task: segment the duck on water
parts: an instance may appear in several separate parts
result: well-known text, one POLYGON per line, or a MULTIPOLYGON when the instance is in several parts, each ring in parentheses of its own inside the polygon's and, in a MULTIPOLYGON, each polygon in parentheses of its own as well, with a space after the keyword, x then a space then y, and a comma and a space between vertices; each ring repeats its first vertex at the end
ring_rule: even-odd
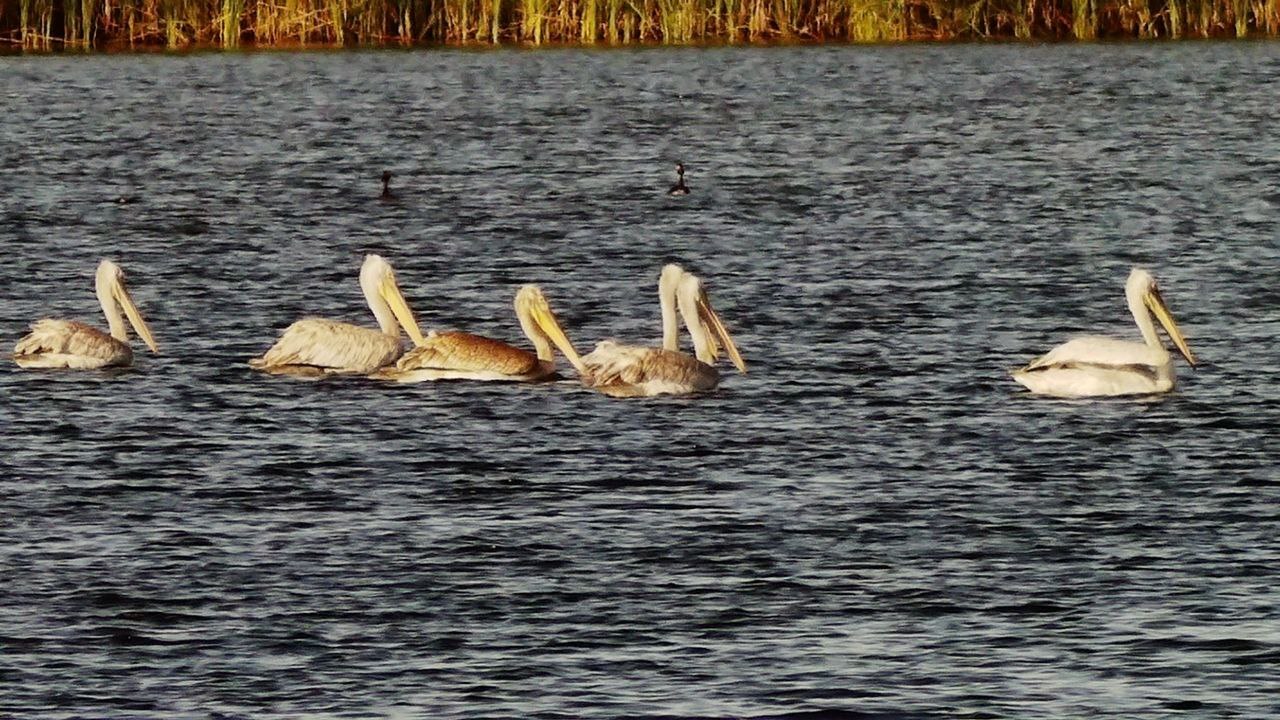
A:
POLYGON ((683 163, 678 162, 676 166, 676 170, 678 177, 677 182, 669 189, 668 194, 673 196, 682 195, 689 195, 690 189, 685 182, 684 176, 685 170, 683 163))

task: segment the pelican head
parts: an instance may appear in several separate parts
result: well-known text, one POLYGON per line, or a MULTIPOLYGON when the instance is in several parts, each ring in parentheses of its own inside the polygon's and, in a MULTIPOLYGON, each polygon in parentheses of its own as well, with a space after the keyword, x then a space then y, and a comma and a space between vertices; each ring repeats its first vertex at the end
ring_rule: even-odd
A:
POLYGON ((550 363, 554 358, 551 348, 551 342, 561 351, 582 377, 587 377, 589 373, 577 351, 572 345, 540 288, 535 285, 524 285, 517 292, 514 303, 517 316, 525 333, 536 346, 539 359, 550 363))
POLYGON ((712 306, 701 280, 693 274, 684 273, 680 280, 678 290, 678 303, 679 309, 694 340, 696 356, 699 360, 709 365, 717 359, 722 345, 730 359, 740 373, 747 373, 746 365, 729 333, 712 306))
POLYGON ((158 347, 150 330, 132 300, 128 291, 123 270, 112 261, 103 259, 98 266, 95 277, 95 289, 107 319, 112 337, 123 342, 128 341, 128 329, 118 311, 122 308, 134 330, 152 352, 159 352, 158 347))
POLYGON ((1149 344, 1160 345, 1148 318, 1153 314, 1190 366, 1196 366, 1196 360, 1162 296, 1156 278, 1143 268, 1133 268, 1126 283, 1126 296, 1132 310, 1149 344), (1147 328, 1151 328, 1151 335, 1147 338, 1147 328), (1145 324, 1141 321, 1144 317, 1148 320, 1145 324))
POLYGON ((393 269, 384 259, 375 254, 368 254, 365 259, 360 274, 360 283, 365 296, 383 332, 389 335, 398 336, 400 327, 403 327, 416 346, 424 345, 425 340, 398 286, 393 269))
POLYGON ((659 282, 660 294, 665 289, 669 289, 673 296, 681 278, 688 273, 679 265, 674 263, 669 263, 663 267, 660 275, 659 282))

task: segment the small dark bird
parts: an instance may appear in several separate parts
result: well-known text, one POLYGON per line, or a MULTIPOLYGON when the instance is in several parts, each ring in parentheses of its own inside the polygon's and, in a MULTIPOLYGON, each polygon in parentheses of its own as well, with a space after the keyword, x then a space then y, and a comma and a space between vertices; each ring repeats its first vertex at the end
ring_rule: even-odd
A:
POLYGON ((380 198, 385 201, 394 199, 395 197, 391 191, 389 185, 392 175, 391 171, 384 171, 382 175, 382 180, 383 186, 380 198))
POLYGON ((684 178, 685 169, 682 163, 677 163, 676 168, 678 176, 677 182, 669 189, 668 194, 673 196, 678 195, 686 195, 690 193, 690 189, 686 184, 684 178))

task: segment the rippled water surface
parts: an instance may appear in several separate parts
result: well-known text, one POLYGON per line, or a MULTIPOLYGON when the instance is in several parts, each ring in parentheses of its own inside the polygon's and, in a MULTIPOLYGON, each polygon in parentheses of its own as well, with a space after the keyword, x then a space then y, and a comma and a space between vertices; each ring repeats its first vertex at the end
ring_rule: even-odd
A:
POLYGON ((120 372, 47 373, 0 364, 0 715, 7 717, 701 717, 848 714, 950 717, 1275 716, 1280 643, 1278 263, 1280 45, 1199 43, 1133 46, 977 46, 520 52, 364 52, 0 58, 4 171, 0 173, 0 325, 6 350, 38 316, 72 317, 104 325, 91 285, 99 257, 120 262, 163 350, 120 372), (294 319, 312 313, 373 325, 355 277, 365 252, 387 256, 423 326, 520 338, 510 301, 520 283, 541 283, 580 349, 606 337, 658 341, 657 270, 672 259, 701 274, 751 366, 706 397, 618 401, 565 382, 533 386, 299 381, 258 376, 244 365, 294 319), (1132 265, 1150 267, 1202 363, 1164 398, 1081 403, 1030 398, 1007 371, 1079 331, 1137 337, 1121 287, 1132 265), (676 159, 689 166, 690 197, 667 197, 676 159), (397 202, 377 202, 382 170, 393 171, 397 202))

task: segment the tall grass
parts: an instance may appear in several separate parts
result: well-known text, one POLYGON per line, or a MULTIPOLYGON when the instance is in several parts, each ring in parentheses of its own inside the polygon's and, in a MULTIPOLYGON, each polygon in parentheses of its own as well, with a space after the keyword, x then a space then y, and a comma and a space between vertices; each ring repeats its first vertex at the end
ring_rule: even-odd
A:
POLYGON ((1280 33, 1280 0, 0 0, 0 41, 32 49, 156 45, 169 47, 312 44, 523 43, 659 43, 831 41, 869 42, 990 38, 1059 39, 1275 36, 1280 33))
POLYGON ((222 0, 222 13, 219 18, 221 27, 220 40, 223 47, 232 48, 237 47, 240 41, 242 16, 244 8, 244 0, 222 0))
POLYGON ((847 39, 857 42, 875 42, 903 40, 907 37, 906 14, 906 3, 901 0, 868 0, 860 3, 849 3, 847 9, 847 39))
POLYGON ((62 0, 62 14, 63 28, 62 37, 65 45, 87 48, 91 46, 91 35, 94 29, 95 4, 94 0, 62 0))
POLYGON ((1094 0, 1072 0, 1073 5, 1072 20, 1072 28, 1074 37, 1083 40, 1091 40, 1096 38, 1097 34, 1096 10, 1094 0))
POLYGON ((52 19, 53 13, 53 0, 20 0, 19 17, 20 26, 12 30, 6 29, 11 36, 16 33, 22 47, 34 49, 45 49, 50 48, 54 40, 52 19))
POLYGON ((593 44, 597 41, 600 22, 600 12, 603 6, 603 0, 581 0, 581 16, 579 28, 579 40, 584 44, 593 44))
POLYGON ((541 44, 544 38, 543 33, 546 26, 546 9, 549 4, 549 0, 520 0, 520 39, 535 44, 541 44))
POLYGON ((1231 5, 1232 12, 1234 16, 1235 37, 1246 37, 1249 32, 1248 26, 1249 14, 1249 0, 1232 0, 1231 5))

